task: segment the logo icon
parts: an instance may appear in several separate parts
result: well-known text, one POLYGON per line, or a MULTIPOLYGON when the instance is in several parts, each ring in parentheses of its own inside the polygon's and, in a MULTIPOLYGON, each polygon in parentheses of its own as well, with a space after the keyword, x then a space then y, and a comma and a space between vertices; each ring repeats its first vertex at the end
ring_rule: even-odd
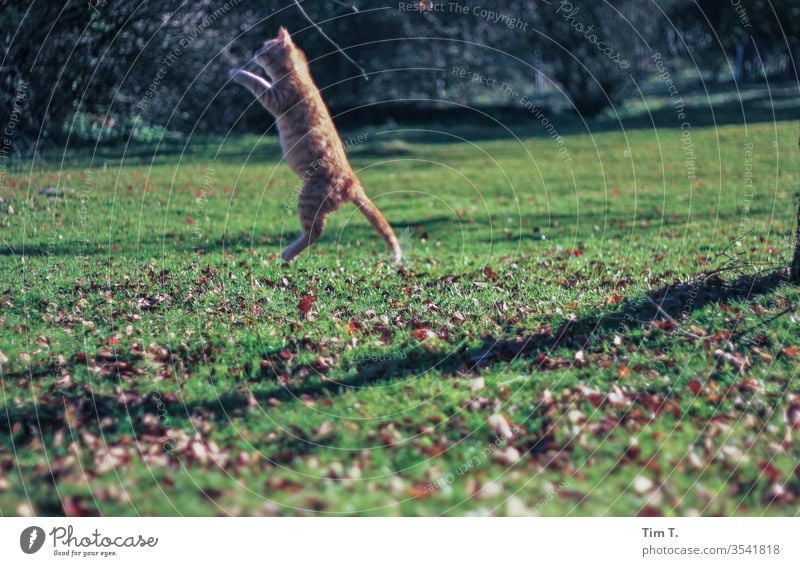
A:
POLYGON ((20 536, 20 546, 23 552, 27 554, 33 554, 40 550, 45 541, 45 533, 43 529, 37 526, 31 526, 23 530, 20 536))

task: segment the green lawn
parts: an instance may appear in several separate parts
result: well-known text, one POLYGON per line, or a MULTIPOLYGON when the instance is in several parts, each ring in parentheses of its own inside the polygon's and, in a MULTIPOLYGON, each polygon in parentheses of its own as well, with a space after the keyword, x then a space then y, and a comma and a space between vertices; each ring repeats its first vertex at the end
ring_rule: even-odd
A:
POLYGON ((792 437, 786 420, 800 422, 798 293, 776 268, 789 264, 797 183, 796 122, 766 123, 691 128, 688 143, 678 127, 565 135, 563 150, 543 131, 517 140, 498 130, 465 130, 466 141, 450 133, 383 128, 366 129, 348 150, 365 186, 395 227, 406 251, 405 270, 392 268, 385 245, 352 206, 340 211, 319 243, 288 267, 278 256, 299 231, 293 194, 299 182, 280 160, 275 138, 236 138, 184 147, 177 141, 155 147, 113 148, 16 164, 0 194, 0 386, 0 509, 2 513, 130 515, 295 514, 796 515, 800 493, 800 424, 792 437))

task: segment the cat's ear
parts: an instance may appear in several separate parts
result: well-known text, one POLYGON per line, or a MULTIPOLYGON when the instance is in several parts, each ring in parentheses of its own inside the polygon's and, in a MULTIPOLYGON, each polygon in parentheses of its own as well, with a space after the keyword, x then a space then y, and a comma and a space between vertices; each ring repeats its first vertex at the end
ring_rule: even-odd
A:
POLYGON ((279 31, 278 38, 282 43, 287 44, 291 44, 292 40, 290 35, 287 29, 283 26, 281 26, 279 31))

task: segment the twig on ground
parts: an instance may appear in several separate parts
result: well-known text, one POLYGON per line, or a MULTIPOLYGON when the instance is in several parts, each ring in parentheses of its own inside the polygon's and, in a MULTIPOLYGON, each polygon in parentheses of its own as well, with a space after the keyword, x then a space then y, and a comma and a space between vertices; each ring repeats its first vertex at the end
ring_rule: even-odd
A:
POLYGON ((658 304, 649 296, 646 296, 649 302, 665 317, 676 325, 676 329, 681 333, 686 335, 694 339, 699 339, 700 336, 685 330, 681 328, 681 324, 670 315, 658 304))

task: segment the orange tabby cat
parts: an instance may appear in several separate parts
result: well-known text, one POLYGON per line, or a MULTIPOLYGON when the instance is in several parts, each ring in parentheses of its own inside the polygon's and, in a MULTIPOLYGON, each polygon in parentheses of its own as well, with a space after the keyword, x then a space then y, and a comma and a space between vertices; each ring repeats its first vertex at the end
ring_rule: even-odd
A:
POLYGON ((320 237, 324 229, 326 216, 348 202, 354 203, 372 225, 384 238, 391 249, 393 262, 400 263, 402 255, 399 244, 391 227, 375 204, 367 197, 359 180, 348 162, 343 145, 320 93, 311 76, 304 53, 294 44, 287 30, 281 26, 278 38, 267 41, 256 56, 256 61, 271 78, 272 83, 252 73, 239 69, 232 69, 229 74, 232 79, 248 88, 268 111, 275 116, 282 146, 288 164, 304 181, 299 196, 299 214, 303 234, 282 253, 283 260, 290 261, 320 237))

